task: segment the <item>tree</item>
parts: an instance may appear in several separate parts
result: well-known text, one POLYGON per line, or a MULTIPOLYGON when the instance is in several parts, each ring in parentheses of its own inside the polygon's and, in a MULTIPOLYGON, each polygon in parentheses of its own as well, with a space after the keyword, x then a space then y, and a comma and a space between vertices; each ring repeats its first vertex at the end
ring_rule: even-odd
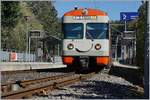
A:
POLYGON ((137 32, 136 36, 137 38, 136 42, 137 42, 136 48, 137 52, 136 59, 137 57, 136 61, 137 59, 137 65, 140 67, 142 76, 143 76, 144 68, 144 35, 146 24, 146 7, 145 3, 143 3, 138 10, 139 14, 139 17, 137 25, 137 32))
POLYGON ((1 30, 2 34, 2 48, 6 49, 10 49, 15 47, 12 41, 14 39, 13 28, 15 27, 19 20, 21 14, 20 11, 20 3, 17 1, 2 1, 1 15, 2 21, 1 19, 2 25, 2 32, 1 30))
POLYGON ((7 27, 11 28, 15 27, 15 26, 17 23, 19 19, 20 15, 20 5, 18 1, 2 1, 2 9, 1 7, 2 11, 1 9, 2 23, 2 27, 7 27))
POLYGON ((41 1, 43 2, 39 1, 29 1, 31 2, 27 2, 27 3, 34 14, 43 26, 45 32, 46 31, 49 33, 46 35, 51 35, 60 36, 60 34, 57 34, 60 33, 61 29, 60 31, 60 21, 57 17, 57 12, 54 6, 53 7, 53 2, 51 1, 41 1))

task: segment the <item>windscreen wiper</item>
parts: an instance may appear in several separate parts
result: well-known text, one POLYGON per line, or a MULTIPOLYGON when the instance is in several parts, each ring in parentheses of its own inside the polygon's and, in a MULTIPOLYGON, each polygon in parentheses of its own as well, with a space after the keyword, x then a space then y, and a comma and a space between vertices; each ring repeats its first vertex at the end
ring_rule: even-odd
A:
POLYGON ((93 38, 89 32, 87 30, 87 33, 91 40, 93 41, 93 38))

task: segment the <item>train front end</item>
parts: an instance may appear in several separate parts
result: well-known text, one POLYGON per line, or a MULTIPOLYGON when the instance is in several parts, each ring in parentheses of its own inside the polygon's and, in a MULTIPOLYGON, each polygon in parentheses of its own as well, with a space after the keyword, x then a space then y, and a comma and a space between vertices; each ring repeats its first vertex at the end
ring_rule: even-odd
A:
POLYGON ((75 64, 85 66, 99 65, 103 65, 108 66, 110 63, 110 40, 109 23, 109 19, 106 13, 100 10, 94 9, 75 9, 64 14, 63 18, 62 19, 62 28, 64 37, 63 40, 63 52, 62 56, 63 62, 64 64, 71 65, 75 64))

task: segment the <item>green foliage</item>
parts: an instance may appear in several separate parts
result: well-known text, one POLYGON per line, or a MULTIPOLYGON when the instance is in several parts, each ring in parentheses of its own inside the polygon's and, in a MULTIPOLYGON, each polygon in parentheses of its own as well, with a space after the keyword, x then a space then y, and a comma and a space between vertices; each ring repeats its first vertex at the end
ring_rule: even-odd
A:
POLYGON ((52 1, 42 1, 44 2, 38 1, 29 1, 31 2, 27 2, 27 3, 32 11, 36 17, 40 22, 43 26, 44 30, 48 32, 47 36, 48 35, 51 35, 60 36, 60 30, 61 32, 60 27, 60 21, 57 17, 57 12, 54 6, 53 5, 52 1))
POLYGON ((43 30, 43 26, 40 23, 36 18, 32 12, 28 7, 26 3, 27 2, 8 1, 3 1, 2 4, 2 31, 1 29, 2 37, 2 48, 5 49, 10 50, 25 51, 26 46, 26 42, 27 26, 27 22, 24 16, 30 16, 30 20, 28 22, 28 29, 43 30))
POLYGON ((17 1, 2 1, 1 15, 2 21, 1 19, 2 23, 2 32, 1 30, 2 34, 2 48, 5 49, 15 49, 15 46, 13 41, 15 40, 13 32, 13 27, 14 29, 16 25, 19 21, 20 15, 21 17, 20 8, 20 3, 17 1))
POLYGON ((22 19, 24 19, 23 22, 24 20, 24 25, 26 25, 27 21, 26 23, 25 16, 26 16, 30 17, 28 19, 28 25, 30 30, 33 30, 31 29, 36 30, 43 30, 43 27, 40 23, 36 18, 30 9, 26 2, 21 2, 20 6, 21 4, 21 10, 20 8, 22 15, 22 19))
POLYGON ((15 26, 17 23, 19 19, 20 15, 20 6, 18 1, 2 1, 1 5, 2 3, 2 9, 1 7, 2 11, 1 9, 2 23, 2 27, 7 27, 11 28, 15 27, 15 26))
POLYGON ((144 2, 140 7, 138 11, 139 13, 139 17, 137 27, 137 32, 136 36, 137 38, 136 42, 137 42, 136 48, 137 52, 137 58, 136 56, 137 60, 137 65, 141 67, 140 68, 143 76, 144 68, 144 35, 146 24, 146 6, 144 2))
MULTIPOLYGON (((27 38, 26 40, 27 29, 30 30, 43 30, 48 32, 47 36, 48 35, 54 35, 60 37, 61 35, 61 23, 60 19, 57 18, 57 12, 53 5, 53 2, 51 1, 11 1, 2 1, 2 6, 1 10, 2 18, 1 23, 2 21, 2 32, 1 30, 2 36, 2 48, 7 50, 22 51, 22 52, 26 50, 26 46, 27 38), (29 16, 28 22, 25 18, 25 16, 29 16), (28 29, 27 27, 28 25, 28 29)), ((35 49, 35 45, 31 45, 31 50, 35 49)), ((33 40, 32 38, 32 40, 31 43, 33 40)))

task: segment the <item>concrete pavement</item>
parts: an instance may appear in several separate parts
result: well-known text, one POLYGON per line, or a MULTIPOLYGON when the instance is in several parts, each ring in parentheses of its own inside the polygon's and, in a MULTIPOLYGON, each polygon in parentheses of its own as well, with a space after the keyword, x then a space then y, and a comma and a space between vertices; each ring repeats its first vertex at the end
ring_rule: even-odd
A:
POLYGON ((40 69, 47 69, 58 68, 62 68, 67 66, 60 63, 55 63, 41 62, 0 62, 0 71, 10 71, 25 70, 40 69))

